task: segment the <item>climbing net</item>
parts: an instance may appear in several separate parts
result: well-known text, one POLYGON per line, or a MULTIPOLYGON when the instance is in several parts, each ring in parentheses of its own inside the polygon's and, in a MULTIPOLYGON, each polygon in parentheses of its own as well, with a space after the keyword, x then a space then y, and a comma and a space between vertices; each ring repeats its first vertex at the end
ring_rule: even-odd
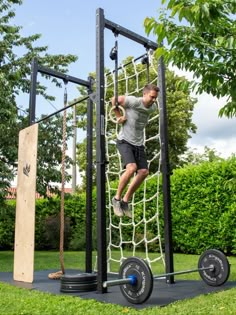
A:
POLYGON ((118 218, 113 214, 112 199, 116 192, 118 185, 118 180, 124 171, 120 155, 116 148, 116 140, 120 125, 112 122, 109 113, 111 106, 111 98, 114 94, 114 88, 118 86, 118 95, 129 95, 142 96, 142 91, 147 82, 158 85, 157 66, 152 54, 148 54, 135 59, 130 57, 122 64, 118 68, 118 72, 115 76, 115 71, 106 73, 105 78, 105 106, 106 122, 105 126, 106 148, 106 157, 107 161, 106 178, 107 210, 109 214, 107 230, 108 236, 108 263, 107 268, 110 273, 119 264, 128 256, 127 255, 140 256, 147 261, 150 267, 159 260, 164 266, 164 258, 161 241, 159 213, 160 205, 159 191, 160 189, 160 170, 161 164, 160 133, 159 110, 151 116, 144 135, 146 151, 148 157, 149 175, 145 180, 143 184, 133 196, 131 203, 132 219, 126 217, 118 218), (148 57, 148 63, 143 62, 144 58, 148 57))

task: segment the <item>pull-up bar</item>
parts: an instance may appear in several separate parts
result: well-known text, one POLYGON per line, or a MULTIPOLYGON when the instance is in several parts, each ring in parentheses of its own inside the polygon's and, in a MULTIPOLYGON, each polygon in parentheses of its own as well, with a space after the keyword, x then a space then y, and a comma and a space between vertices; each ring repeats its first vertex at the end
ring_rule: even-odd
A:
POLYGON ((116 34, 120 34, 132 40, 138 42, 136 43, 142 44, 145 48, 150 49, 156 50, 158 47, 157 43, 151 41, 144 37, 139 35, 134 32, 127 29, 113 22, 106 19, 104 19, 105 25, 106 28, 111 30, 116 34))
POLYGON ((44 67, 45 66, 38 65, 38 72, 58 78, 63 80, 66 82, 70 82, 81 85, 87 87, 91 86, 90 85, 90 82, 83 80, 80 79, 73 76, 68 75, 55 70, 44 67))
MULTIPOLYGON (((152 50, 156 50, 158 47, 157 43, 154 42, 138 34, 111 21, 104 18, 104 27, 113 31, 113 32, 116 36, 119 34, 120 34, 138 43, 143 45, 147 50, 152 49, 152 50)), ((149 78, 149 74, 147 70, 147 74, 149 78)))

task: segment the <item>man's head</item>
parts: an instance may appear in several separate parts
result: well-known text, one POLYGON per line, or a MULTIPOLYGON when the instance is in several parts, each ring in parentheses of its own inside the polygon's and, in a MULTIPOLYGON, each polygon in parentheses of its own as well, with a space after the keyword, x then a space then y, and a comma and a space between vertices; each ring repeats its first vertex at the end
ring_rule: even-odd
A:
POLYGON ((148 85, 144 86, 143 93, 143 102, 146 107, 150 107, 156 100, 158 96, 158 92, 160 91, 159 87, 153 84, 146 84, 148 85))

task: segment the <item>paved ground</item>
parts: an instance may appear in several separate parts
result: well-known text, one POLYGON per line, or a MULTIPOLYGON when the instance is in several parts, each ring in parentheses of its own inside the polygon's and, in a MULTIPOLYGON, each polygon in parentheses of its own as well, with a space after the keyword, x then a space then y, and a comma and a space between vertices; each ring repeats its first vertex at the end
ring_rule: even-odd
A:
MULTIPOLYGON (((176 277, 175 283, 169 285, 163 280, 155 280, 153 290, 151 296, 145 303, 137 305, 129 303, 124 297, 121 292, 119 286, 115 286, 108 288, 108 293, 101 294, 96 291, 89 292, 69 293, 64 293, 60 292, 60 287, 61 285, 60 280, 52 280, 48 279, 48 274, 56 270, 46 270, 42 271, 35 271, 34 276, 34 281, 32 284, 28 283, 18 282, 13 280, 13 274, 9 272, 0 272, 0 282, 6 282, 15 286, 35 290, 56 294, 60 294, 76 296, 86 299, 94 299, 98 301, 132 307, 139 309, 157 306, 165 306, 178 300, 189 299, 204 294, 230 289, 236 286, 236 281, 229 281, 222 286, 218 287, 213 287, 209 286, 202 280, 197 281, 185 280, 181 280, 176 277)), ((74 274, 78 272, 74 270, 67 270, 65 274, 74 274)))

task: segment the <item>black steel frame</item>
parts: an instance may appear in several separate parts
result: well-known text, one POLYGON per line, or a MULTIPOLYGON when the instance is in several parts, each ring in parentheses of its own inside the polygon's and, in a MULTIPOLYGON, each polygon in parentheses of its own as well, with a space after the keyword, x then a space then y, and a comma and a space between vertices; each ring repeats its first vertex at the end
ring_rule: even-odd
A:
MULTIPOLYGON (((106 293, 108 289, 103 287, 103 283, 107 280, 107 256, 106 223, 106 200, 105 195, 106 191, 105 174, 106 161, 105 156, 105 120, 104 97, 104 32, 105 28, 109 29, 116 35, 122 35, 142 45, 147 49, 157 50, 157 43, 151 41, 117 24, 105 19, 104 10, 99 7, 96 11, 96 83, 97 87, 96 92, 96 158, 97 180, 97 193, 96 197, 97 203, 97 255, 98 285, 97 289, 99 293, 106 293)), ((174 272, 173 263, 172 234, 171 212, 170 191, 170 172, 169 165, 168 142, 167 117, 166 104, 165 75, 165 69, 163 60, 161 57, 158 64, 158 71, 160 94, 159 100, 160 106, 160 116, 162 164, 163 185, 164 203, 164 212, 165 226, 164 230, 165 246, 166 273, 170 273, 174 272)), ((173 274, 165 279, 169 284, 174 282, 173 274)))
POLYGON ((68 75, 62 73, 39 65, 37 60, 35 57, 32 61, 31 70, 31 87, 30 91, 29 114, 29 125, 32 125, 36 123, 39 123, 55 115, 68 108, 76 105, 80 103, 85 100, 87 100, 87 149, 86 154, 87 154, 86 177, 87 180, 86 185, 86 255, 85 268, 88 273, 92 272, 92 185, 93 163, 93 110, 92 91, 93 78, 89 77, 87 81, 68 75), (62 79, 65 83, 70 82, 84 86, 87 88, 88 95, 79 101, 71 103, 71 104, 58 110, 55 112, 35 122, 36 102, 36 94, 37 78, 38 72, 60 79, 62 79))

